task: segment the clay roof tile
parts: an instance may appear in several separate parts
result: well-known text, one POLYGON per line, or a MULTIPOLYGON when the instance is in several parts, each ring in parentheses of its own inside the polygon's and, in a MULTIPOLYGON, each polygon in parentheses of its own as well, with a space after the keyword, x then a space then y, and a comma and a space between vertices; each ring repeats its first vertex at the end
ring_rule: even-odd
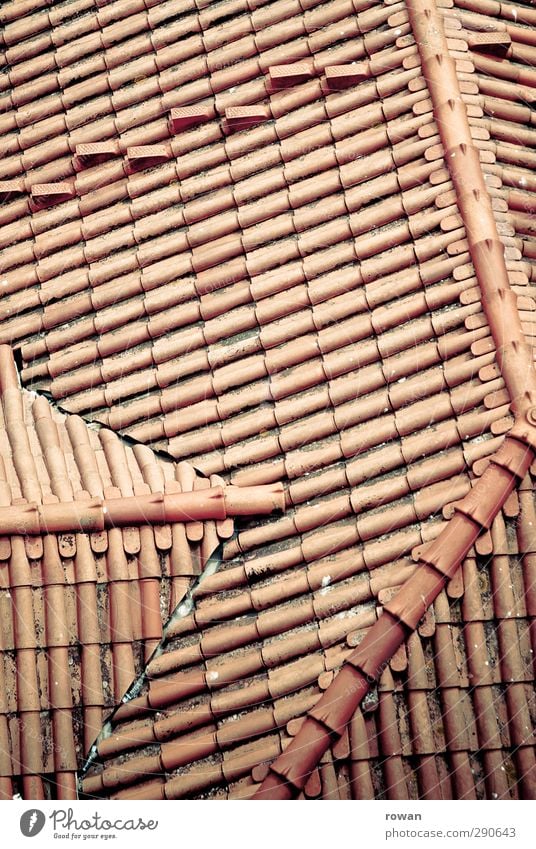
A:
MULTIPOLYGON (((89 750, 111 709, 159 645, 149 689, 139 678, 140 696, 117 709, 100 768, 92 762, 84 791, 115 798, 246 797, 287 777, 303 798, 477 796, 471 766, 480 762, 498 778, 478 785, 478 794, 531 795, 522 767, 530 770, 525 623, 533 595, 514 558, 530 573, 530 479, 506 498, 508 475, 519 481, 525 462, 507 435, 532 375, 532 302, 516 300, 535 280, 530 211, 532 14, 526 6, 435 0, 431 36, 422 37, 422 5, 348 0, 334 3, 183 0, 100 0, 93 15, 88 0, 57 6, 26 0, 1 8, 8 72, 4 77, 0 284, 5 295, 2 340, 21 346, 23 383, 119 433, 58 414, 43 398, 25 403, 8 352, 0 347, 4 465, 0 493, 5 528, 14 516, 32 529, 60 532, 0 540, 0 553, 29 627, 2 596, 8 650, 19 650, 18 681, 28 673, 31 688, 8 683, 41 747, 24 742, 3 771, 17 782, 24 761, 23 793, 32 799, 45 795, 41 775, 53 773, 61 794, 75 794, 76 754, 89 750), (285 518, 248 519, 234 538, 231 519, 154 522, 182 497, 195 504, 232 480, 248 486, 275 482, 283 475, 289 482, 285 518), (370 631, 391 663, 361 712, 344 697, 331 705, 333 686, 364 695, 360 646, 370 631), (478 558, 489 558, 490 593, 479 603, 473 559, 454 572, 476 524, 491 525, 474 540, 478 558), (222 566, 189 597, 190 582, 222 553, 222 566), (82 644, 75 689, 64 674, 76 640, 82 644), (127 527, 102 529, 102 500, 127 527), (147 705, 161 686, 166 714, 152 717, 147 705), (437 732, 434 685, 439 685, 446 735, 437 732), (192 462, 210 478, 154 454, 154 449, 192 462), (493 524, 490 493, 501 490, 506 499, 493 524), (470 693, 464 634, 472 644, 468 667, 482 684, 470 693), (469 473, 484 492, 482 507, 468 495, 469 473), (424 563, 385 567, 414 550, 424 563), (319 736, 318 720, 334 730, 336 741, 319 736), (421 600, 439 592, 433 611, 425 614, 421 600), (48 687, 48 667, 58 669, 57 686, 48 687), (175 615, 162 639, 162 622, 175 607, 175 615), (132 524, 134 506, 150 524, 132 524), (499 658, 486 673, 485 651, 499 658), (515 764, 506 750, 519 745, 515 764)), ((284 506, 280 490, 250 503, 284 506)), ((14 695, 0 718, 18 708, 14 695)))

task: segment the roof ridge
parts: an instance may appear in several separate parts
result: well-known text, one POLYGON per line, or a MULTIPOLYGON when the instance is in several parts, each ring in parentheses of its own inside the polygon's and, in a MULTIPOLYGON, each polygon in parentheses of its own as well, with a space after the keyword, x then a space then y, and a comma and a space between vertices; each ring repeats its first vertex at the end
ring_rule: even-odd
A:
POLYGON ((193 492, 163 493, 102 499, 96 498, 84 502, 60 501, 55 504, 38 504, 32 501, 18 507, 0 506, 0 525, 4 534, 19 534, 36 535, 48 533, 82 532, 98 532, 115 527, 129 527, 144 524, 163 524, 179 522, 200 521, 209 519, 221 521, 234 516, 270 513, 276 509, 285 509, 283 484, 258 486, 242 487, 217 485, 193 492))

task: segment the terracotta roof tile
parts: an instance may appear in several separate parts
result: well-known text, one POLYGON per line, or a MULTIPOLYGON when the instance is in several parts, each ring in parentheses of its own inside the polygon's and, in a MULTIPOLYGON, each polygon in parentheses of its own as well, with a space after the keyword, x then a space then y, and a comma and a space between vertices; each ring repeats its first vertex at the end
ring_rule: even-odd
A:
MULTIPOLYGON (((25 793, 42 793, 30 781, 51 774, 57 786, 55 792, 71 799, 76 796, 76 772, 110 709, 127 689, 162 636, 162 624, 191 586, 191 576, 202 570, 220 541, 214 525, 197 523, 199 532, 191 537, 201 542, 199 570, 191 561, 198 558, 198 544, 188 543, 182 524, 149 525, 145 508, 137 519, 132 513, 111 520, 111 524, 134 524, 142 527, 111 527, 106 531, 93 519, 98 502, 111 518, 118 505, 157 503, 159 498, 180 498, 180 482, 173 487, 174 464, 158 460, 150 449, 140 446, 126 449, 113 433, 92 431, 79 419, 56 414, 44 398, 33 398, 19 388, 10 350, 2 347, 0 372, 4 433, 1 464, 3 528, 9 533, 10 516, 18 513, 17 530, 27 521, 30 535, 53 529, 60 531, 42 536, 5 536, 2 554, 7 571, 2 586, 3 628, 0 669, 12 678, 13 703, 3 705, 3 715, 13 714, 24 724, 19 754, 13 732, 7 730, 5 775, 17 783, 22 780, 25 793), (54 758, 45 755, 31 729, 42 724, 54 758), (29 564, 41 562, 42 576, 37 580, 29 564), (17 668, 10 671, 12 649, 17 650, 17 668), (83 737, 79 731, 79 712, 83 720, 83 737), (29 525, 39 513, 38 528, 29 525)), ((185 463, 178 472, 185 491, 195 485, 196 473, 185 463)), ((232 513, 250 509, 232 488, 232 513)), ((217 526, 229 537, 228 522, 217 526)))
MULTIPOLYGON (((22 347, 22 380, 60 400, 62 405, 214 474, 248 485, 288 478, 285 517, 243 526, 234 538, 228 519, 75 533, 28 539, 18 556, 17 604, 50 629, 50 662, 65 664, 64 629, 86 628, 80 660, 85 754, 102 726, 102 718, 142 669, 161 636, 161 611, 174 609, 220 539, 226 539, 226 567, 200 585, 191 615, 173 620, 158 659, 161 669, 139 700, 118 708, 111 736, 98 744, 105 769, 86 778, 85 792, 122 798, 172 798, 209 792, 223 798, 248 797, 279 774, 294 780, 292 740, 309 740, 310 724, 291 723, 306 712, 342 733, 298 789, 305 798, 464 798, 534 796, 529 776, 534 752, 526 731, 530 710, 526 641, 530 587, 517 571, 510 595, 497 576, 516 567, 515 521, 526 570, 531 570, 527 489, 510 496, 457 575, 434 548, 424 569, 436 594, 435 568, 450 578, 424 620, 412 594, 410 550, 435 539, 444 526, 441 512, 461 523, 487 519, 467 497, 467 515, 455 506, 482 476, 520 468, 512 453, 489 464, 512 424, 527 385, 504 352, 516 338, 529 375, 532 369, 534 251, 531 213, 533 12, 526 5, 452 0, 433 3, 441 68, 421 40, 412 4, 346 0, 261 3, 117 0, 92 6, 85 0, 51 8, 27 0, 2 7, 8 67, 2 121, 6 148, 0 175, 0 281, 4 294, 2 341, 22 347), (418 628, 390 662, 375 694, 349 715, 313 708, 343 662, 377 621, 381 646, 394 650, 404 635, 394 589, 409 593, 402 620, 418 628), (25 570, 28 554, 50 567, 75 558, 77 597, 92 613, 79 627, 63 579, 36 596, 25 570), (163 717, 141 716, 161 680, 168 702, 163 717), (493 300, 500 299, 513 331, 498 343, 493 300), (124 604, 133 604, 131 647, 120 632, 124 604), (488 571, 495 587, 480 606, 474 588, 488 571), (125 567, 144 550, 144 571, 133 581, 125 567), (498 293, 482 289, 493 264, 498 293), (175 670, 185 689, 162 682, 175 670), (106 592, 113 621, 101 617, 106 592), (202 701, 186 695, 196 679, 202 701), (64 608, 65 620, 38 611, 64 608), (482 677, 475 695, 468 674, 482 677), (249 681, 237 691, 232 676, 249 681), (397 559, 392 577, 383 565, 397 559)), ((144 499, 194 487, 195 474, 181 463, 178 473, 139 444, 134 450, 70 417, 58 447, 45 402, 37 401, 25 453, 14 451, 24 491, 9 470, 4 509, 36 515, 12 498, 39 502, 48 517, 90 515, 83 497, 144 499)), ((39 750, 11 754, 34 764, 23 785, 29 799, 45 792, 38 776, 49 774, 71 794, 81 751, 79 738, 66 763, 53 763, 39 750)), ((47 705, 29 702, 25 709, 37 737, 40 710, 52 710, 46 734, 73 740, 67 687, 47 705)), ((8 645, 20 640, 21 661, 31 665, 42 648, 39 635, 23 632, 8 612, 8 645)), ((361 693, 360 661, 342 672, 361 693)), ((13 560, 10 537, 0 547, 13 560)))

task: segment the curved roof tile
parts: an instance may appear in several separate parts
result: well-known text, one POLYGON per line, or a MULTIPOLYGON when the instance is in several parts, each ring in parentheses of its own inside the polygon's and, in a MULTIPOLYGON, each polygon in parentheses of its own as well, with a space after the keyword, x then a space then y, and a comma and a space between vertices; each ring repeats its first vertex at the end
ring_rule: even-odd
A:
POLYGON ((110 431, 89 426, 80 418, 56 413, 47 400, 20 388, 10 347, 0 346, 0 415, 2 439, 0 449, 0 603, 2 626, 0 637, 0 673, 4 695, 0 712, 2 764, 0 787, 4 798, 21 791, 27 798, 76 798, 76 774, 107 716, 135 681, 162 638, 163 626, 206 568, 222 540, 233 534, 233 516, 270 510, 282 502, 278 489, 222 487, 220 479, 200 477, 188 463, 175 464, 141 445, 129 445, 110 431))
POLYGON ((5 4, 6 93, 1 123, 7 146, 1 169, 0 251, 3 321, 0 339, 21 348, 24 385, 49 393, 63 407, 241 486, 286 482, 285 515, 240 526, 226 544, 221 571, 200 584, 192 612, 173 621, 135 699, 117 709, 83 785, 88 795, 151 798, 212 794, 248 796, 300 771, 279 758, 292 740, 307 755, 310 778, 294 787, 308 798, 533 796, 527 632, 532 594, 516 563, 531 571, 531 484, 527 472, 531 428, 519 422, 531 410, 534 254, 531 214, 533 15, 527 4, 441 0, 428 4, 358 0, 205 3, 183 0, 106 3, 97 12, 81 0, 51 11, 36 3, 5 4), (350 657, 341 674, 364 696, 362 637, 380 647, 378 667, 393 657, 361 709, 342 700, 339 712, 326 711, 333 674, 350 657), (76 196, 38 211, 30 205, 31 185, 68 182, 76 196), (466 541, 461 572, 436 538, 458 526, 466 541), (429 10, 441 39, 436 54, 426 54, 419 34, 429 10), (136 149, 151 151, 134 170, 129 155, 136 149), (426 578, 429 612, 415 602, 426 578), (506 647, 516 631, 520 648, 514 658, 506 647), (485 579, 494 587, 480 598, 475 588, 485 579), (514 597, 497 577, 510 573, 514 597), (326 728, 339 739, 326 748, 326 728))

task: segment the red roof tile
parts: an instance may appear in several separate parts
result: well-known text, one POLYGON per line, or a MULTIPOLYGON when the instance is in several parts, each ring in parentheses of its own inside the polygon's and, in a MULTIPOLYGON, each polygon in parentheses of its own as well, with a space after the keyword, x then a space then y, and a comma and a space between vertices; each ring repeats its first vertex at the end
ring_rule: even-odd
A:
POLYGON ((3 730, 2 795, 10 797, 17 789, 33 798, 46 794, 45 782, 59 799, 76 797, 76 773, 104 719, 132 683, 162 636, 162 627, 212 557, 217 546, 234 531, 231 516, 281 506, 281 491, 222 487, 219 478, 204 482, 189 465, 160 460, 145 446, 128 447, 111 431, 91 429, 80 419, 54 413, 47 401, 20 390, 10 349, 0 347, 0 388, 3 436, 0 451, 0 507, 2 583, 0 593, 3 626, 0 641, 0 671, 9 697, 2 706, 3 730), (171 506, 184 502, 187 512, 180 516, 171 506), (215 510, 208 502, 221 503, 215 510))
MULTIPOLYGON (((520 423, 533 403, 534 250, 531 203, 534 11, 526 4, 448 0, 428 4, 434 17, 434 51, 422 36, 421 4, 359 0, 198 3, 119 0, 93 8, 83 0, 52 9, 33 2, 4 4, 9 92, 0 118, 6 146, 0 176, 8 200, 0 211, 0 281, 4 294, 0 340, 21 347, 23 382, 49 394, 64 407, 242 486, 288 480, 285 516, 242 526, 225 547, 226 567, 200 586, 192 614, 175 620, 139 697, 114 715, 113 736, 98 743, 104 769, 94 765, 84 787, 88 794, 157 798, 212 793, 242 797, 311 771, 301 791, 306 798, 532 796, 533 743, 526 737, 530 676, 517 655, 509 678, 508 639, 526 640, 528 610, 493 592, 479 610, 475 578, 504 568, 516 573, 518 598, 530 602, 530 587, 515 570, 518 553, 530 571, 528 476, 519 497, 507 490, 524 471, 509 432, 532 445, 531 429, 520 423), (484 528, 457 574, 434 541, 450 517, 468 543, 467 528, 484 528), (394 655, 375 692, 365 697, 362 638, 380 630, 378 665, 394 655), (32 199, 36 184, 68 182, 72 197, 38 212, 32 199), (362 710, 344 700, 332 710, 331 674, 353 655, 333 684, 336 694, 346 678, 364 699, 362 710), (489 480, 506 501, 496 518, 497 502, 474 500, 489 480), (428 543, 417 580, 408 553, 428 543), (340 739, 326 749, 325 728, 340 739), (308 762, 290 762, 297 747, 308 762), (516 541, 512 522, 522 505, 516 541), (497 662, 492 675, 484 648, 497 662)), ((159 575, 143 576, 148 636, 157 640, 159 575)), ((124 550, 133 558, 140 535, 123 532, 124 550)), ((194 546, 203 528, 190 522, 185 538, 194 546)), ((145 500, 144 489, 123 496, 145 500)))

